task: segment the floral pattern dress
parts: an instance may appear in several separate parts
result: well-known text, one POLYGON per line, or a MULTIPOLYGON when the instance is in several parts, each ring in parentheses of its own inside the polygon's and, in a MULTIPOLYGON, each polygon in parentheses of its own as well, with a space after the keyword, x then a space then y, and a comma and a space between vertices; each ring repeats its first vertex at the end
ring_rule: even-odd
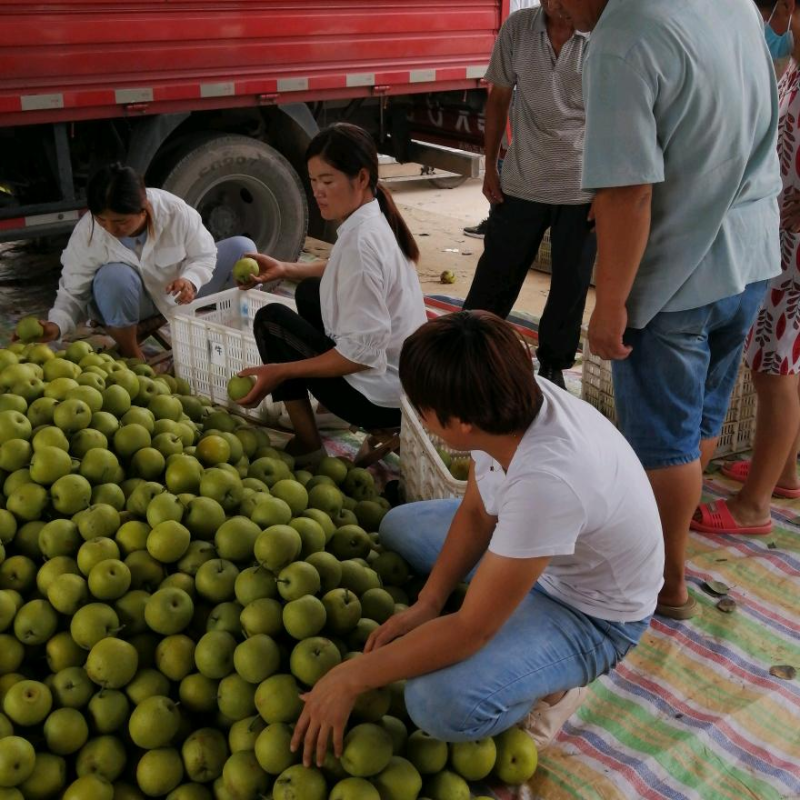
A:
MULTIPOLYGON (((771 280, 768 291, 745 343, 745 355, 748 366, 755 371, 777 375, 797 374, 800 370, 800 233, 780 229, 782 273, 771 280)), ((800 67, 793 60, 779 83, 780 117, 778 135, 778 151, 783 187, 780 200, 782 204, 788 193, 800 190, 800 67)))

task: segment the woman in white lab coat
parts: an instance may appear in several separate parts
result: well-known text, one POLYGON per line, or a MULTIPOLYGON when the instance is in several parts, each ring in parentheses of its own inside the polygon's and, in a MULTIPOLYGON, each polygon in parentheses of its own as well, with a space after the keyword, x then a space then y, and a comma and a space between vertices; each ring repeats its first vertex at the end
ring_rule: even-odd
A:
POLYGON ((350 423, 369 430, 399 427, 401 389, 398 371, 399 354, 405 339, 427 320, 415 263, 419 256, 417 245, 388 192, 378 181, 378 159, 375 143, 367 132, 353 124, 337 123, 320 132, 310 143, 306 156, 311 185, 323 219, 339 222, 337 241, 327 261, 287 263, 256 254, 261 270, 256 283, 283 278, 301 281, 296 294, 298 314, 281 304, 268 304, 255 315, 254 334, 264 366, 253 367, 240 373, 257 378, 253 390, 240 403, 254 406, 270 393, 275 401, 284 401, 296 436, 286 449, 298 458, 297 463, 312 463, 324 453, 309 393, 332 413, 350 423))
POLYGON ((163 190, 145 188, 143 179, 132 168, 116 163, 102 168, 91 177, 87 186, 88 213, 78 223, 61 258, 63 269, 56 300, 45 321, 42 342, 56 341, 70 335, 79 323, 89 318, 97 319, 116 343, 122 356, 144 358, 136 335, 138 322, 160 314, 167 318, 176 306, 232 286, 232 266, 243 254, 254 249, 253 241, 245 237, 233 237, 216 243, 203 225, 200 215, 181 199, 163 190))

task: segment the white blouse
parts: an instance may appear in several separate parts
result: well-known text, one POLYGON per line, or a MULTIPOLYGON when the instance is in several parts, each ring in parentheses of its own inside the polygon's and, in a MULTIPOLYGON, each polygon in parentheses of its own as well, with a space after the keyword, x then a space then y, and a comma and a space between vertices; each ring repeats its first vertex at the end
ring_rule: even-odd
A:
POLYGON ((217 253, 213 237, 204 227, 199 213, 180 198, 162 190, 147 188, 147 196, 153 208, 153 232, 147 236, 139 255, 93 221, 90 213, 85 214, 76 226, 61 259, 63 267, 57 297, 47 319, 59 326, 62 338, 67 336, 86 315, 95 273, 105 264, 114 262, 128 264, 140 275, 145 288, 160 312, 168 319, 176 308, 171 295, 166 294, 166 286, 178 278, 188 279, 198 290, 210 280, 215 268, 217 253))
POLYGON ((344 376, 351 385, 377 406, 399 408, 401 392, 398 370, 400 352, 405 339, 426 321, 424 301, 415 266, 402 252, 376 199, 358 208, 338 229, 338 239, 333 247, 321 281, 320 291, 321 311, 326 334, 335 341, 335 349, 346 358, 370 369, 344 376))

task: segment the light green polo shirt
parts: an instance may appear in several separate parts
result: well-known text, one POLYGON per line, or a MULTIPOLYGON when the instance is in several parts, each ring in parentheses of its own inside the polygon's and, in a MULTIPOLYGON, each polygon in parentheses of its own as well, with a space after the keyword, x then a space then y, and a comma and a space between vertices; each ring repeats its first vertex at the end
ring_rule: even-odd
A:
POLYGON ((752 0, 609 0, 594 31, 584 66, 583 89, 587 115, 582 183, 584 189, 653 184, 651 235, 627 304, 630 327, 642 328, 659 312, 696 308, 739 293, 748 285, 780 273, 777 196, 782 188, 776 151, 778 104, 773 66, 764 38, 762 21, 752 0))

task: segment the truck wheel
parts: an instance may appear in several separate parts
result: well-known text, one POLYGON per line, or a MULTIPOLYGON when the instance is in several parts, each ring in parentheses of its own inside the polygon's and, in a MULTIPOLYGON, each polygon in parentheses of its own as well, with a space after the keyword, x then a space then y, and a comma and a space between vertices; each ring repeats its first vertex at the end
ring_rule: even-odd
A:
POLYGON ((286 158, 267 144, 245 136, 224 134, 201 140, 194 139, 190 149, 179 152, 162 181, 162 188, 179 196, 199 211, 205 225, 217 241, 236 235, 243 235, 253 239, 259 250, 281 260, 296 260, 303 246, 308 226, 308 210, 305 194, 299 177, 286 158))

